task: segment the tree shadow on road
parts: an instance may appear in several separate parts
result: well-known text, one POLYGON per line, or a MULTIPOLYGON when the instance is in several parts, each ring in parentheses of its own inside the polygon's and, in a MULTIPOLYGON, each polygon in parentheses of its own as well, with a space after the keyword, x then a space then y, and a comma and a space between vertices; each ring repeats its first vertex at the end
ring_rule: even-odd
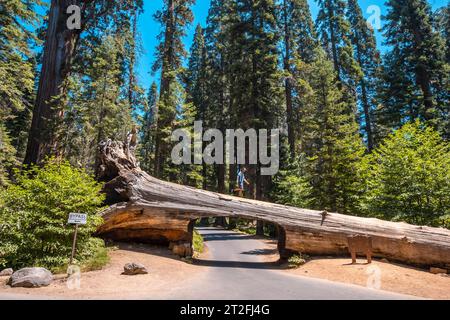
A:
POLYGON ((211 267, 232 268, 258 269, 283 269, 278 262, 254 262, 232 261, 207 260, 200 260, 194 259, 194 265, 211 267))
POLYGON ((271 255, 276 254, 278 253, 278 249, 269 249, 265 248, 267 249, 256 249, 244 252, 240 253, 242 254, 247 255, 271 255))
POLYGON ((245 235, 241 233, 226 233, 228 234, 220 233, 210 233, 206 234, 202 234, 202 236, 205 242, 214 241, 221 241, 236 240, 255 239, 255 235, 245 235))

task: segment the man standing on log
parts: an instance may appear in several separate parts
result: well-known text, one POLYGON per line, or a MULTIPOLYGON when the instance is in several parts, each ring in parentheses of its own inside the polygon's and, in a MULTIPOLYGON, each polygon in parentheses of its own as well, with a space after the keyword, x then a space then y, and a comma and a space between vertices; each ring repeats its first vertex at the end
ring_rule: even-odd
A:
POLYGON ((248 185, 250 185, 250 184, 246 179, 245 174, 247 171, 248 170, 244 167, 242 167, 239 171, 237 178, 238 189, 235 190, 237 196, 242 197, 244 196, 244 183, 248 185))

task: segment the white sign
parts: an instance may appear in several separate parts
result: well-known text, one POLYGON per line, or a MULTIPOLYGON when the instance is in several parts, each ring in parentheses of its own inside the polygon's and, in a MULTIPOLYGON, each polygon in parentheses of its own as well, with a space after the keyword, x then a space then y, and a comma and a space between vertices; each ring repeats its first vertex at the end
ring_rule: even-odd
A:
POLYGON ((87 214, 75 213, 71 213, 69 214, 68 223, 71 224, 79 224, 83 225, 87 223, 87 214))

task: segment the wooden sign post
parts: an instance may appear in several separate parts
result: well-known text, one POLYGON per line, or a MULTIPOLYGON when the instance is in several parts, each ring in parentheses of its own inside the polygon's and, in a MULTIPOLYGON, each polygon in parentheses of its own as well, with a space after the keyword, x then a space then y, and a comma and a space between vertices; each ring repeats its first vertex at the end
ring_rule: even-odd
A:
POLYGON ((68 224, 73 224, 75 225, 75 229, 73 241, 72 250, 70 261, 70 265, 72 265, 73 259, 75 255, 76 247, 77 235, 78 229, 78 225, 83 225, 87 223, 87 214, 75 213, 70 213, 69 216, 68 220, 68 224))

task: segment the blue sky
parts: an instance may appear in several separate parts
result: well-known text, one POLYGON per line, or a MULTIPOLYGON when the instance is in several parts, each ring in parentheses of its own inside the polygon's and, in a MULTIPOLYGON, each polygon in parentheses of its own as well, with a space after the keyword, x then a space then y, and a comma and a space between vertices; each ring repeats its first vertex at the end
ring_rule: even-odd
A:
MULTIPOLYGON (((153 81, 159 81, 159 74, 151 75, 150 70, 153 60, 156 45, 157 45, 156 35, 161 31, 160 26, 153 19, 153 14, 162 7, 163 0, 145 0, 144 9, 144 13, 140 16, 139 26, 144 52, 140 59, 138 68, 138 72, 141 84, 147 89, 153 81)), ((189 28, 188 35, 184 41, 187 50, 189 49, 195 28, 199 22, 204 27, 210 3, 210 0, 197 0, 193 10, 195 18, 193 25, 189 28)), ((367 18, 370 14, 367 13, 368 6, 375 5, 380 7, 383 15, 387 8, 384 6, 385 0, 358 0, 367 18)), ((449 0, 428 0, 434 9, 441 7, 447 4, 449 0)), ((315 19, 317 12, 316 0, 308 0, 310 4, 312 14, 315 19)), ((377 38, 380 45, 383 39, 381 33, 377 31, 377 38)))
MULTIPOLYGON (((143 50, 137 69, 140 82, 145 88, 149 88, 152 82, 159 80, 159 74, 153 75, 150 72, 154 57, 155 49, 158 43, 156 37, 160 33, 161 29, 160 25, 154 21, 153 14, 158 10, 162 8, 163 0, 144 0, 144 12, 140 17, 139 26, 139 30, 142 42, 143 50)), ((195 20, 188 30, 188 34, 184 40, 187 51, 191 44, 196 25, 199 23, 203 26, 205 26, 208 11, 211 0, 197 0, 193 8, 195 20)), ((386 11, 386 7, 384 6, 385 0, 359 0, 362 9, 367 18, 370 14, 367 13, 368 6, 375 5, 380 7, 383 15, 386 11)), ((449 0, 428 0, 434 10, 447 4, 449 0)), ((310 5, 312 14, 315 19, 318 10, 315 0, 308 0, 310 5)), ((381 33, 377 32, 377 39, 380 46, 383 40, 381 33)), ((45 10, 40 7, 39 13, 44 14, 45 10)), ((44 0, 45 3, 49 3, 49 0, 44 0)))

